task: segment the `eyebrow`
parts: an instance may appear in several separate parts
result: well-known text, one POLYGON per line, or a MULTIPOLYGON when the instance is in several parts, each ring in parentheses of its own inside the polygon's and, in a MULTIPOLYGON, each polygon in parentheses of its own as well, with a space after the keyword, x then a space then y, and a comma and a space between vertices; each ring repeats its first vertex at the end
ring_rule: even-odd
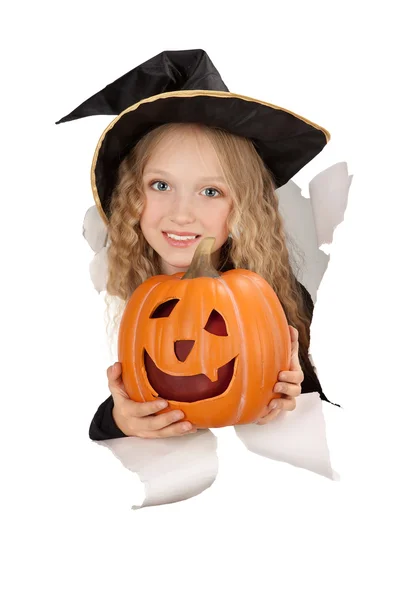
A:
MULTIPOLYGON (((155 170, 145 171, 143 175, 146 176, 151 175, 156 176, 161 175, 165 177, 171 177, 171 174, 169 172, 159 169, 155 170)), ((212 181, 217 181, 222 183, 226 183, 225 179, 223 177, 219 176, 208 175, 198 179, 199 182, 212 181)))

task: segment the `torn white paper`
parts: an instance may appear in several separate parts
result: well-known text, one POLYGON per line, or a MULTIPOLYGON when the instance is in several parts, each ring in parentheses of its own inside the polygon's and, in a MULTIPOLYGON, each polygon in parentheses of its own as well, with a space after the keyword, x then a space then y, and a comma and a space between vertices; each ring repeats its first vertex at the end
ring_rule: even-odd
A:
POLYGON ((96 205, 93 205, 86 211, 83 224, 82 233, 83 237, 85 238, 92 250, 96 253, 100 251, 106 244, 107 236, 107 228, 101 216, 100 215, 96 205))
POLYGON ((105 245, 100 251, 96 253, 89 266, 89 271, 92 283, 97 292, 99 293, 105 290, 106 288, 108 273, 108 266, 107 253, 108 249, 105 245))
MULTIPOLYGON (((218 470, 217 439, 210 430, 206 429, 189 435, 164 439, 146 439, 131 437, 95 442, 110 449, 126 468, 138 475, 144 486, 142 497, 133 499, 135 509, 181 501, 199 494, 212 485, 216 478, 218 470)), ((325 424, 321 400, 317 392, 299 395, 296 410, 279 414, 275 420, 265 425, 250 424, 234 426, 236 434, 247 449, 269 459, 287 462, 291 465, 309 470, 333 480, 337 480, 338 476, 332 468, 326 436, 325 424)), ((332 406, 332 410, 342 410, 337 407, 332 406)))
POLYGON ((216 438, 210 430, 204 429, 192 434, 162 439, 144 439, 135 437, 121 438, 96 442, 110 449, 126 468, 137 474, 144 485, 144 501, 140 498, 135 498, 132 509, 136 509, 181 501, 197 495, 212 485, 215 480, 218 469, 218 463, 216 451, 217 443, 216 438))
POLYGON ((321 172, 312 179, 309 184, 309 192, 314 218, 318 248, 325 244, 331 244, 333 240, 333 234, 336 227, 343 221, 345 211, 347 206, 349 189, 351 184, 352 176, 349 176, 346 162, 340 162, 321 172))
POLYGON ((89 266, 90 277, 94 287, 98 293, 103 292, 106 288, 108 272, 107 255, 107 247, 108 233, 107 228, 95 204, 86 211, 82 229, 82 234, 95 254, 89 266))
POLYGON ((308 290, 315 305, 318 289, 329 262, 329 258, 324 251, 320 249, 321 245, 332 242, 334 231, 338 224, 343 221, 345 209, 347 205, 349 189, 352 178, 348 176, 347 163, 343 162, 332 165, 313 178, 309 184, 310 197, 303 196, 300 188, 291 180, 284 186, 277 190, 279 202, 279 209, 284 222, 285 231, 288 236, 288 248, 292 268, 296 277, 308 290))
POLYGON ((286 462, 294 466, 307 469, 331 479, 334 479, 326 436, 326 431, 321 399, 317 391, 312 393, 302 394, 296 399, 296 409, 292 411, 283 411, 272 421, 264 426, 254 424, 240 425, 235 426, 236 433, 247 449, 267 458, 286 462))

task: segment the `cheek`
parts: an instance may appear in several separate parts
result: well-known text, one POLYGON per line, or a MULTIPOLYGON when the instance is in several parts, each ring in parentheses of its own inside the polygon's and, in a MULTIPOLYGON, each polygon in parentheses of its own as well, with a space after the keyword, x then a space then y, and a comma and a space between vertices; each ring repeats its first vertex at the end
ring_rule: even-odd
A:
POLYGON ((225 203, 221 204, 215 204, 210 210, 210 206, 203 211, 202 220, 207 229, 217 235, 221 235, 225 236, 228 232, 227 222, 230 212, 231 208, 229 204, 225 203))
POLYGON ((146 197, 144 201, 144 205, 142 213, 140 220, 140 224, 142 228, 150 227, 158 222, 163 216, 162 204, 151 199, 146 197))

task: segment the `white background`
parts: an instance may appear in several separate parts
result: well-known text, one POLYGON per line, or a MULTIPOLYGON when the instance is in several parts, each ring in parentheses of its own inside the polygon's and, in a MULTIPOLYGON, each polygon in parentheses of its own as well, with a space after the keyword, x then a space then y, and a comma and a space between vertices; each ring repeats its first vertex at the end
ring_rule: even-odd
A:
POLYGON ((82 2, 22 2, 3 12, 2 54, 1 333, 2 342, 1 467, 3 490, 1 494, 2 597, 55 599, 158 598, 303 598, 398 597, 399 499, 399 349, 398 184, 399 140, 397 80, 394 3, 320 2, 181 2, 82 2), (339 484, 305 471, 250 454, 242 448, 230 429, 219 432, 220 473, 215 485, 199 496, 176 504, 130 511, 135 478, 105 449, 88 440, 88 426, 97 407, 109 394, 105 371, 111 363, 104 328, 104 299, 94 291, 87 271, 93 253, 81 235, 84 212, 93 204, 89 175, 95 144, 111 118, 93 117, 55 126, 57 121, 102 87, 164 49, 205 48, 230 90, 283 106, 327 128, 333 136, 328 148, 294 179, 307 195, 309 179, 338 160, 347 160, 353 181, 344 222, 335 231, 329 267, 320 286, 312 329, 311 351, 326 395, 344 406, 341 430, 329 439, 334 468, 342 475, 339 484))

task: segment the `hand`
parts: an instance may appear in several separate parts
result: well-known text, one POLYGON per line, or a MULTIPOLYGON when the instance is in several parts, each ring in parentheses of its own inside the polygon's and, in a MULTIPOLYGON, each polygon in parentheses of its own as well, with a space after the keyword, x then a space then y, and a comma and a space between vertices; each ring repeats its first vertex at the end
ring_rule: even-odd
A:
POLYGON ((298 330, 291 326, 289 326, 291 338, 291 359, 289 371, 281 371, 278 377, 278 381, 273 390, 276 393, 282 393, 282 397, 278 399, 273 399, 266 408, 264 412, 256 423, 260 425, 267 423, 274 419, 282 410, 293 411, 296 407, 296 397, 301 394, 301 384, 304 379, 304 375, 300 365, 298 354, 299 349, 298 334, 298 330))
POLYGON ((161 438, 184 435, 188 433, 193 433, 197 431, 196 427, 186 421, 178 422, 184 417, 184 413, 179 410, 170 411, 156 416, 151 416, 168 406, 168 402, 160 398, 154 401, 148 402, 137 402, 131 399, 128 395, 122 380, 122 364, 118 362, 107 369, 108 385, 113 398, 114 404, 112 415, 117 426, 126 436, 134 436, 144 438, 161 438), (186 424, 190 425, 189 431, 183 428, 186 424))

